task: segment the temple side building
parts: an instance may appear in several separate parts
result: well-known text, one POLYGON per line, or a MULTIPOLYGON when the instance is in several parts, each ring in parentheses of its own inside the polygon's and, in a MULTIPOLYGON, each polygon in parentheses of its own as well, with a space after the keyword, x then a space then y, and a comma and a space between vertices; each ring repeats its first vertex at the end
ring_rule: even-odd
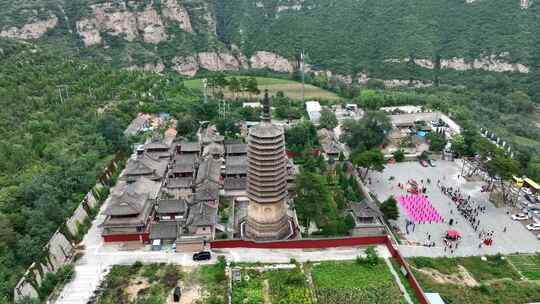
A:
POLYGON ((270 104, 267 91, 263 103, 263 109, 261 117, 261 123, 251 128, 249 133, 247 157, 248 161, 247 176, 247 193, 249 200, 244 236, 249 239, 262 240, 284 239, 292 235, 292 225, 287 213, 286 201, 287 197, 287 161, 284 144, 284 130, 271 122, 270 104))

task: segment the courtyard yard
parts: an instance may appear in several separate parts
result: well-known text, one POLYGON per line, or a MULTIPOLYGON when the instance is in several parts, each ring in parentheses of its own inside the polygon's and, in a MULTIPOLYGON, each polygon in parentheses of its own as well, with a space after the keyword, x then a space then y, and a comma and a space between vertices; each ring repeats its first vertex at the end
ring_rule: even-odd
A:
POLYGON ((371 192, 375 194, 381 202, 391 196, 397 197, 401 195, 407 195, 406 191, 398 187, 398 183, 407 183, 410 179, 414 179, 421 185, 427 188, 426 194, 429 201, 437 212, 443 217, 444 222, 416 224, 413 232, 410 227, 407 235, 405 227, 408 217, 403 208, 399 206, 400 214, 399 219, 393 223, 399 229, 402 239, 401 252, 406 256, 464 256, 503 253, 501 254, 526 253, 533 253, 540 250, 540 241, 518 221, 513 221, 507 213, 505 208, 497 208, 488 201, 488 194, 481 191, 482 181, 469 181, 459 176, 461 172, 461 161, 456 162, 439 160, 434 162, 435 167, 423 167, 417 162, 406 162, 386 165, 382 173, 376 172, 370 173, 371 184, 367 185, 371 192), (485 207, 486 211, 478 216, 480 224, 476 232, 472 225, 459 213, 455 204, 450 197, 442 193, 438 183, 442 185, 460 190, 463 195, 468 196, 479 206, 485 207), (445 250, 443 239, 449 229, 455 229, 461 234, 458 249, 445 250), (480 240, 478 234, 482 232, 493 232, 493 246, 483 246, 479 249, 480 240), (430 242, 436 242, 434 247, 423 246, 430 242), (453 219, 453 225, 449 225, 449 219, 453 219), (432 183, 426 183, 429 178, 432 183))

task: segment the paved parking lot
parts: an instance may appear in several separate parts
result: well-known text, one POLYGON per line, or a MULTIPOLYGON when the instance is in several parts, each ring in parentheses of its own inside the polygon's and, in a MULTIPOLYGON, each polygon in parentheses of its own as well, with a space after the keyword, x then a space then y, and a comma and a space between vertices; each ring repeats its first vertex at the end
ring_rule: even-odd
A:
MULTIPOLYGON (((522 223, 512 220, 506 213, 506 208, 495 208, 488 200, 488 194, 481 192, 482 182, 470 182, 458 177, 461 169, 461 162, 435 161, 436 167, 423 167, 417 162, 407 162, 387 165, 382 173, 376 172, 370 173, 372 183, 368 187, 382 201, 392 195, 397 196, 407 193, 397 186, 397 182, 406 183, 410 178, 415 179, 419 184, 421 180, 431 179, 431 184, 427 185, 427 195, 434 208, 447 220, 443 223, 423 224, 416 225, 415 231, 405 236, 409 240, 399 247, 403 254, 407 256, 431 256, 450 255, 450 252, 445 252, 442 240, 447 230, 451 228, 458 230, 462 234, 462 239, 454 255, 464 256, 501 253, 506 254, 518 252, 535 252, 540 251, 540 243, 535 234, 527 230, 522 223), (462 217, 449 197, 443 194, 437 185, 438 180, 446 186, 459 187, 462 193, 470 195, 472 199, 487 208, 486 212, 479 215, 480 225, 478 230, 494 231, 493 243, 491 247, 483 246, 480 250, 478 247, 480 240, 472 225, 462 217), (427 241, 429 233, 436 243, 435 247, 429 248, 422 245, 427 241), (450 227, 448 221, 451 218, 458 222, 450 227), (391 176, 395 177, 393 181, 389 181, 391 176), (505 226, 507 231, 503 232, 505 226)), ((400 217, 396 223, 400 230, 405 232, 405 223, 406 215, 400 206, 400 217)))

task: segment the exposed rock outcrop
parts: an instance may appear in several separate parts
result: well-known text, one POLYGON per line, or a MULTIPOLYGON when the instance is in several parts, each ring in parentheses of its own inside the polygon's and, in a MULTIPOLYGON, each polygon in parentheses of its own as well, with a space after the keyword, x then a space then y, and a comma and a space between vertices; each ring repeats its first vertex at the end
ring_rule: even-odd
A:
POLYGON ((196 57, 194 56, 189 56, 185 57, 174 57, 171 62, 173 70, 182 75, 188 76, 191 77, 195 76, 199 68, 198 62, 196 57))
MULTIPOLYGON (((511 63, 504 60, 507 54, 502 54, 500 55, 496 55, 484 56, 478 59, 474 59, 473 61, 467 61, 463 58, 459 58, 455 57, 447 59, 440 59, 440 69, 452 69, 460 71, 472 70, 473 69, 478 69, 495 72, 510 72, 529 73, 529 67, 520 63, 511 63)), ((413 59, 415 64, 428 69, 434 69, 435 65, 434 62, 428 59, 413 59)), ((390 63, 405 63, 410 61, 410 59, 397 59, 387 59, 383 62, 390 63)))
POLYGON ((176 0, 167 0, 163 2, 162 12, 164 17, 179 22, 181 29, 187 32, 193 32, 193 30, 191 22, 190 17, 187 11, 183 6, 179 5, 176 0))
POLYGON ((242 67, 247 68, 242 66, 240 60, 231 54, 227 53, 207 52, 202 52, 197 54, 200 67, 210 71, 234 71, 238 70, 242 67))
POLYGON ((162 62, 159 62, 155 63, 146 63, 141 67, 142 66, 137 66, 135 65, 128 68, 130 70, 141 70, 149 72, 154 72, 159 73, 164 71, 165 70, 165 66, 162 62))
POLYGON ((50 16, 50 18, 26 24, 19 28, 15 27, 5 28, 0 31, 0 37, 6 37, 20 39, 37 39, 44 35, 48 30, 52 29, 56 26, 58 22, 58 18, 55 16, 50 16))
POLYGON ((92 14, 76 22, 77 32, 82 38, 85 46, 90 46, 98 44, 103 44, 102 32, 112 36, 119 36, 127 41, 131 42, 137 39, 141 34, 144 41, 148 43, 156 44, 167 39, 167 35, 164 22, 162 16, 168 19, 178 22, 181 29, 189 32, 193 31, 188 12, 174 0, 167 0, 162 3, 162 15, 157 12, 155 8, 150 5, 141 7, 135 2, 108 2, 97 4, 91 6, 92 14))
POLYGON ((243 69, 267 69, 278 72, 294 72, 293 64, 285 58, 271 52, 261 51, 257 52, 249 59, 237 50, 232 53, 222 52, 203 52, 190 56, 178 56, 173 58, 171 62, 171 68, 180 74, 191 77, 195 75, 199 69, 205 69, 211 71, 237 71, 243 69))
POLYGON ((465 70, 478 69, 495 72, 510 72, 529 73, 529 67, 523 64, 517 63, 511 63, 507 62, 495 55, 485 56, 479 59, 476 59, 471 62, 466 62, 463 58, 459 58, 441 59, 441 68, 448 68, 458 70, 465 70))
POLYGON ((258 51, 252 55, 249 61, 252 68, 257 69, 264 69, 266 68, 274 71, 281 72, 286 72, 290 73, 294 71, 293 66, 289 60, 274 53, 269 52, 265 51, 258 51))

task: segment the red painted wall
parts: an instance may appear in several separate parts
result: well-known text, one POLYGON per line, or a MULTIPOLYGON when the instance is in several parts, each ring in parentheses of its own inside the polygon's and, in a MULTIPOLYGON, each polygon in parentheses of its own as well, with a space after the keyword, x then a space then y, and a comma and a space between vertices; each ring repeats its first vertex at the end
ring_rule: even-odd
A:
POLYGON ((375 237, 353 237, 334 239, 309 239, 284 241, 262 242, 258 242, 242 240, 215 240, 211 242, 211 249, 224 248, 249 248, 272 249, 294 249, 317 248, 345 247, 363 245, 386 244, 388 237, 386 236, 377 236, 375 237))
POLYGON ((113 235, 103 235, 103 238, 105 242, 121 242, 136 241, 145 242, 149 241, 149 233, 142 233, 140 234, 133 234, 113 235))
MULTIPOLYGON (((408 273, 407 278, 409 284, 414 291, 417 298, 421 304, 430 304, 425 296, 423 291, 411 270, 408 264, 402 256, 400 252, 392 244, 390 239, 388 239, 386 245, 389 251, 399 264, 399 265, 404 267, 408 273)), ((400 269, 395 271, 401 271, 400 269)))

